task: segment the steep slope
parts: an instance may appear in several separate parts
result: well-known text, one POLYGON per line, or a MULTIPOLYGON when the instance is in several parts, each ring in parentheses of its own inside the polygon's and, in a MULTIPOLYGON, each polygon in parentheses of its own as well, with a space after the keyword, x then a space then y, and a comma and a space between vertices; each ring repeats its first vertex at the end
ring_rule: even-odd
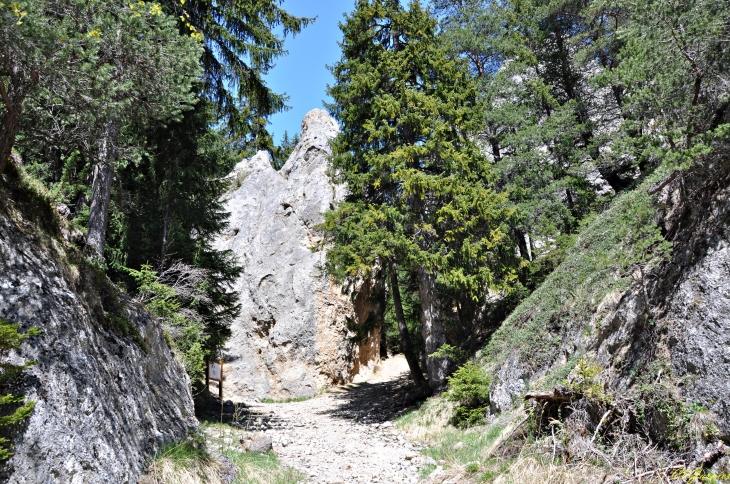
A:
MULTIPOLYGON (((31 339, 11 355, 12 362, 38 361, 6 391, 23 392, 36 403, 32 416, 11 435, 15 454, 3 468, 2 477, 9 483, 134 483, 145 468, 145 460, 164 444, 181 439, 196 425, 188 378, 182 366, 174 358, 158 324, 139 307, 129 304, 105 276, 89 266, 82 255, 51 232, 21 218, 10 201, 0 206, 0 318, 20 325, 22 331, 35 326, 43 331, 42 335, 31 339)), ((11 199, 1 179, 2 196, 11 199)), ((54 216, 46 204, 47 216, 54 216)))
POLYGON ((730 381, 730 283, 729 184, 730 164, 726 160, 726 146, 685 172, 659 175, 617 199, 609 210, 585 226, 565 261, 536 291, 513 312, 480 355, 496 377, 490 394, 493 410, 505 410, 529 388, 543 388, 563 382, 580 358, 592 358, 604 368, 601 378, 616 394, 646 399, 645 427, 658 439, 677 438, 678 425, 672 412, 689 408, 708 410, 719 439, 730 442, 730 381))
POLYGON ((270 164, 268 155, 265 151, 238 164, 230 178, 240 184, 230 196, 225 208, 231 212, 230 232, 218 241, 218 249, 233 249, 242 263, 243 272, 234 289, 240 296, 243 311, 231 327, 232 336, 225 348, 225 398, 271 397, 275 398, 311 396, 329 385, 348 382, 363 368, 371 364, 379 355, 379 326, 384 308, 384 284, 377 278, 347 287, 336 286, 321 270, 325 253, 311 250, 321 240, 314 227, 323 221, 322 215, 343 193, 343 188, 332 185, 327 174, 329 142, 339 131, 336 122, 324 111, 316 109, 304 116, 300 141, 281 171, 275 171, 270 164))

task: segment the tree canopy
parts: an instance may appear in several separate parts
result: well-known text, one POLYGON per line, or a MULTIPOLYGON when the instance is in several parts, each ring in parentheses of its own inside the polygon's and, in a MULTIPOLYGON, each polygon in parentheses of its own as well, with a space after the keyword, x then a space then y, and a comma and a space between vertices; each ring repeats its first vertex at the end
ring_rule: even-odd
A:
MULTIPOLYGON (((342 123, 342 133, 334 140, 332 162, 337 181, 347 183, 349 195, 326 219, 325 228, 334 245, 326 256, 331 273, 365 275, 374 264, 389 266, 393 276, 396 265, 421 274, 420 300, 424 310, 423 329, 428 355, 445 342, 440 311, 424 307, 435 303, 432 296, 437 286, 476 297, 488 287, 504 287, 512 275, 503 223, 511 216, 504 197, 492 189, 493 172, 471 135, 480 120, 476 89, 463 62, 449 54, 436 33, 436 20, 415 1, 405 8, 396 0, 361 0, 343 25, 342 59, 332 67, 336 83, 328 89, 335 102, 329 107, 334 117, 342 123)), ((429 358, 429 375, 434 386, 441 386, 445 377, 429 358)))

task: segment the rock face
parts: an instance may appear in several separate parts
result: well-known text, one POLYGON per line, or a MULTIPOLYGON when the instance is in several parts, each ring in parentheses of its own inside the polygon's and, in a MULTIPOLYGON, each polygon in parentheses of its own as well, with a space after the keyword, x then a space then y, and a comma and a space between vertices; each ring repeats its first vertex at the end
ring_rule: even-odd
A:
POLYGON ((230 232, 216 243, 219 249, 232 249, 242 263, 243 272, 234 289, 239 293, 243 311, 231 327, 232 335, 224 350, 224 398, 270 397, 275 398, 312 396, 321 389, 334 384, 349 382, 360 370, 375 361, 379 354, 379 327, 384 307, 384 282, 377 275, 371 280, 344 287, 334 284, 322 269, 326 252, 310 250, 322 240, 314 228, 323 221, 322 214, 344 195, 344 187, 333 186, 328 175, 329 142, 339 131, 336 122, 324 111, 316 109, 307 114, 302 123, 301 140, 279 173, 272 169, 267 152, 260 152, 250 160, 244 160, 236 166, 231 178, 240 184, 230 196, 226 208, 231 213, 230 232))
POLYGON ((37 361, 14 386, 36 403, 32 416, 12 436, 15 454, 3 468, 2 481, 13 483, 135 483, 145 468, 145 460, 164 444, 184 438, 189 430, 197 425, 187 376, 183 368, 174 358, 157 323, 142 310, 121 301, 116 290, 106 294, 89 279, 94 277, 89 268, 57 263, 59 243, 52 239, 41 241, 27 235, 27 227, 21 231, 16 223, 0 214, 0 318, 20 325, 22 332, 33 326, 44 331, 41 336, 30 339, 10 355, 12 362, 18 364, 33 360, 37 361), (110 297, 117 303, 116 310, 125 312, 130 335, 138 330, 143 345, 113 329, 107 319, 110 297))
POLYGON ((593 318, 585 323, 570 320, 553 322, 562 339, 550 365, 529 370, 529 361, 512 358, 500 363, 496 371, 498 383, 490 391, 493 410, 505 411, 522 395, 529 384, 564 365, 569 356, 585 352, 603 365, 610 390, 626 396, 637 384, 637 372, 647 370, 649 364, 660 364, 661 371, 652 375, 652 381, 674 385, 685 403, 696 404, 708 410, 719 432, 717 437, 730 443, 730 355, 730 231, 730 164, 726 161, 726 149, 676 177, 659 192, 655 219, 662 228, 666 240, 672 243, 672 255, 657 268, 647 268, 643 276, 637 272, 629 288, 609 293, 592 308, 593 318))

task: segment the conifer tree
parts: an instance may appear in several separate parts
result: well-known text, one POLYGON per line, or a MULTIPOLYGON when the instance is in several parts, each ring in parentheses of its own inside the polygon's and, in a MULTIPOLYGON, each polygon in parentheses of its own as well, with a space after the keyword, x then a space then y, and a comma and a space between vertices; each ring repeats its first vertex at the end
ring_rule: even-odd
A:
POLYGON ((299 17, 290 14, 280 6, 281 0, 228 0, 221 2, 212 2, 205 0, 161 0, 166 11, 181 19, 183 31, 188 31, 202 39, 204 50, 201 61, 205 76, 204 95, 218 106, 218 114, 222 116, 233 134, 244 139, 251 134, 259 149, 271 149, 273 145, 265 128, 265 120, 271 115, 285 109, 286 96, 272 91, 262 79, 274 65, 275 60, 285 54, 284 39, 289 34, 296 35, 314 19, 299 17))
POLYGON ((327 214, 324 229, 333 245, 327 256, 329 270, 336 275, 368 274, 374 264, 387 267, 403 348, 415 383, 424 384, 416 355, 412 351, 398 291, 398 268, 417 274, 422 333, 426 355, 426 369, 431 389, 440 390, 454 364, 446 357, 433 354, 448 340, 444 325, 447 309, 443 302, 443 294, 466 294, 477 299, 488 287, 504 287, 513 272, 502 223, 511 215, 504 205, 505 198, 490 188, 492 176, 488 162, 469 135, 476 130, 479 118, 476 89, 462 61, 451 56, 436 33, 436 20, 414 0, 405 8, 396 0, 358 0, 355 11, 343 23, 342 59, 331 68, 337 83, 328 89, 334 101, 328 108, 341 123, 342 132, 333 142, 333 171, 336 181, 348 183, 349 195, 334 211, 327 214))

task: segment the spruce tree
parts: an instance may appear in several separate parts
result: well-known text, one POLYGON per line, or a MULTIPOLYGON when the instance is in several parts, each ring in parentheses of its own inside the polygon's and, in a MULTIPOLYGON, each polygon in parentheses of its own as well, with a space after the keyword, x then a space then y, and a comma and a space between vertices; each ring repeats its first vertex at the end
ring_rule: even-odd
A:
POLYGON ((266 120, 270 115, 284 110, 287 96, 273 92, 266 84, 263 78, 274 65, 275 60, 285 54, 284 39, 289 34, 295 35, 315 19, 299 17, 290 14, 280 6, 281 0, 228 0, 221 2, 212 2, 205 0, 161 0, 165 11, 181 19, 181 29, 202 39, 204 50, 201 61, 205 76, 204 91, 206 97, 218 106, 218 114, 223 118, 234 135, 257 144, 259 149, 270 149, 274 146, 265 128, 266 120))
POLYGON ((331 69, 336 83, 328 89, 334 101, 329 107, 332 114, 341 123, 342 133, 333 141, 333 173, 336 181, 347 183, 350 195, 326 216, 324 228, 333 247, 327 253, 328 270, 335 275, 366 275, 374 265, 387 267, 404 351, 415 383, 424 384, 416 355, 412 351, 398 292, 398 268, 417 274, 427 374, 432 389, 440 390, 454 365, 447 357, 433 355, 448 339, 444 325, 445 312, 452 310, 444 304, 442 294, 465 294, 478 299, 488 286, 501 287, 514 275, 502 225, 511 215, 504 205, 505 197, 491 189, 492 176, 489 164, 469 135, 476 130, 479 117, 476 89, 462 61, 450 55, 436 32, 436 20, 414 0, 404 9, 397 0, 360 0, 342 25, 342 58, 331 69))

